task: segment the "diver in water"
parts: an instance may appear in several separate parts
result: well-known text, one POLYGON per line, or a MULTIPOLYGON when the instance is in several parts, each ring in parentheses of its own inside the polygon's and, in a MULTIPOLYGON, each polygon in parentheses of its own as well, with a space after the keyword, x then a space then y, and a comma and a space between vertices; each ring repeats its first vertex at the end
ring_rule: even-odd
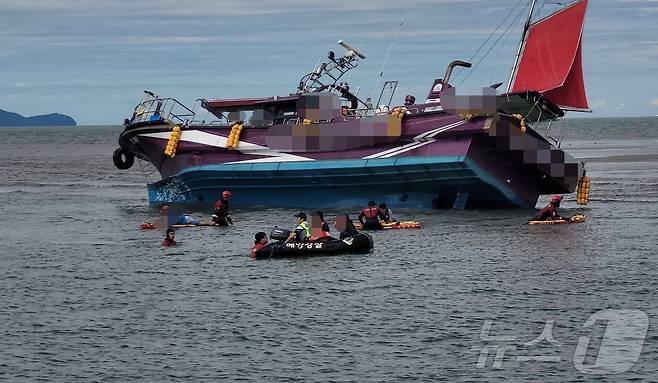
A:
POLYGON ((563 198, 560 194, 552 196, 548 205, 542 209, 534 216, 532 220, 539 221, 552 220, 556 220, 563 219, 558 213, 557 211, 560 205, 560 203, 563 198))

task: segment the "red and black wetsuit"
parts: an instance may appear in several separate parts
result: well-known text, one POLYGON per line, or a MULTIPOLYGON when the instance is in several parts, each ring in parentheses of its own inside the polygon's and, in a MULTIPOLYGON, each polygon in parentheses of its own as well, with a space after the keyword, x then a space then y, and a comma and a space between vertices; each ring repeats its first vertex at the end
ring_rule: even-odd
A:
POLYGON ((390 219, 389 209, 387 207, 386 209, 382 208, 378 208, 378 216, 380 220, 386 222, 384 223, 389 223, 390 219))
POLYGON ((540 210, 533 219, 534 220, 541 221, 551 219, 557 219, 561 218, 557 213, 557 207, 555 203, 554 202, 550 202, 547 206, 540 210))
POLYGON ((358 219, 362 225, 363 229, 367 229, 374 230, 382 229, 381 223, 379 222, 378 211, 377 207, 370 206, 363 209, 362 210, 358 217, 358 219))
POLYGON ((229 203, 227 199, 221 198, 216 202, 215 207, 213 214, 214 214, 213 220, 217 225, 222 226, 227 226, 233 222, 229 214, 229 203))
POLYGON ((260 243, 256 243, 254 247, 251 252, 250 255, 252 258, 256 258, 256 253, 264 247, 265 247, 265 244, 260 243))
POLYGON ((165 238, 162 243, 161 246, 165 247, 169 247, 176 246, 177 244, 175 240, 169 238, 165 238))

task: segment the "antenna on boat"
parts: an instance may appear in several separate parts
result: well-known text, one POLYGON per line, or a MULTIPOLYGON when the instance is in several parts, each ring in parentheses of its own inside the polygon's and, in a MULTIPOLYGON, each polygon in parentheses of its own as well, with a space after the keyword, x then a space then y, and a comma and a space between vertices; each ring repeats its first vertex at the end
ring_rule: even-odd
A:
POLYGON ((356 55, 360 58, 362 59, 366 59, 366 56, 358 51, 343 40, 338 40, 338 44, 345 48, 347 51, 345 55, 346 56, 351 56, 356 55))
POLYGON ((507 93, 509 93, 511 89, 512 85, 518 66, 522 50, 524 45, 528 30, 529 30, 534 10, 536 4, 536 0, 533 0, 530 9, 527 21, 525 23, 521 39, 518 50, 516 55, 515 60, 507 87, 507 93))
MULTIPOLYGON (((384 71, 390 57, 393 48, 398 38, 402 32, 407 16, 409 12, 409 8, 406 8, 405 12, 399 24, 399 28, 397 32, 391 41, 386 54, 382 63, 379 74, 368 95, 368 99, 371 99, 371 95, 376 91, 383 77, 384 71)), ((382 88, 383 93, 384 88, 382 88)))
POLYGON ((329 51, 327 57, 329 61, 318 63, 313 71, 303 76, 299 83, 296 94, 300 94, 308 92, 320 92, 328 89, 332 89, 336 90, 342 94, 345 92, 349 93, 349 87, 347 83, 339 82, 340 79, 344 74, 358 66, 359 60, 367 58, 366 56, 343 40, 339 40, 338 44, 345 48, 346 52, 343 57, 337 57, 333 51, 329 51))

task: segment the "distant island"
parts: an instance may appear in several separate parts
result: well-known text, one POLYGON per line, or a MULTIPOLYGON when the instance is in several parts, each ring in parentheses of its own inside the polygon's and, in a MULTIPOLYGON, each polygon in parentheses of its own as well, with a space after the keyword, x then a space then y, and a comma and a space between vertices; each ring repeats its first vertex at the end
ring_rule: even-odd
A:
POLYGON ((76 122, 72 117, 57 113, 25 117, 19 114, 0 109, 0 126, 13 126, 17 127, 22 126, 77 126, 76 122))

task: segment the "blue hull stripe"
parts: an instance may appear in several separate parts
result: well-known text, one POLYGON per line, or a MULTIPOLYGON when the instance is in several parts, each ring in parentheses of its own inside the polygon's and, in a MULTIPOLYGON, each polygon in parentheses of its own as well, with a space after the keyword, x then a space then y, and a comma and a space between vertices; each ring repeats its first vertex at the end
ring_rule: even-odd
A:
POLYGON ((363 159, 309 161, 262 163, 228 164, 214 164, 188 168, 180 173, 179 176, 190 172, 205 171, 215 172, 258 171, 279 171, 312 170, 337 169, 378 167, 446 163, 456 163, 464 161, 462 156, 443 156, 439 157, 405 157, 381 159, 363 159))
POLYGON ((232 202, 234 206, 318 207, 316 208, 359 206, 372 199, 381 202, 386 202, 393 207, 412 207, 425 208, 432 207, 440 193, 468 192, 473 200, 480 199, 493 207, 518 204, 509 188, 491 187, 493 180, 473 164, 468 164, 462 156, 444 156, 440 157, 405 157, 384 159, 265 163, 208 165, 190 168, 177 175, 148 185, 150 203, 172 202, 208 204, 214 202, 222 190, 229 189, 233 194, 232 202))

